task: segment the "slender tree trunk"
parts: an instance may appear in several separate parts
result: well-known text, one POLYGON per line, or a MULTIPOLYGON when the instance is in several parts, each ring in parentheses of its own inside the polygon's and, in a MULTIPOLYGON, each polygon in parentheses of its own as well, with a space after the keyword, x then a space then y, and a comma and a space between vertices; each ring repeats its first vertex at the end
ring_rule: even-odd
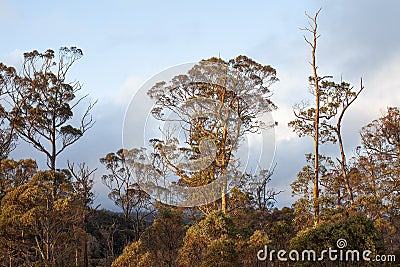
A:
POLYGON ((84 267, 88 267, 88 243, 87 236, 85 233, 85 236, 83 238, 83 248, 82 246, 83 252, 83 265, 84 267))
POLYGON ((320 214, 319 205, 319 111, 318 113, 319 105, 319 95, 316 99, 316 101, 318 104, 316 110, 317 108, 317 110, 315 118, 315 127, 314 148, 314 156, 315 154, 314 169, 313 192, 314 217, 314 225, 317 225, 319 221, 319 212, 320 214))
MULTIPOLYGON (((221 208, 224 214, 227 214, 227 178, 226 176, 229 159, 227 153, 226 148, 227 134, 228 136, 227 129, 227 123, 225 120, 229 119, 227 118, 229 117, 225 118, 222 114, 222 109, 223 105, 221 104, 220 105, 218 111, 218 116, 220 121, 223 122, 222 141, 222 151, 221 168, 222 170, 221 175, 222 180, 221 201, 221 208)), ((225 103, 226 86, 224 86, 224 91, 222 95, 221 96, 221 103, 223 103, 225 103)))
MULTIPOLYGON (((50 160, 50 170, 55 171, 56 171, 56 141, 54 141, 56 140, 52 141, 52 153, 49 160, 50 160)), ((55 133, 53 137, 55 140, 55 133)))
POLYGON ((313 37, 312 41, 308 40, 306 36, 304 38, 308 45, 309 44, 312 50, 311 53, 311 63, 313 74, 312 78, 314 87, 315 95, 315 104, 314 129, 314 166, 313 189, 313 193, 314 225, 316 226, 319 222, 320 207, 319 200, 319 147, 320 135, 319 131, 320 121, 320 93, 321 95, 319 84, 320 79, 317 73, 318 68, 316 62, 317 39, 319 38, 317 31, 318 24, 317 23, 317 18, 321 10, 319 10, 314 17, 309 16, 306 12, 306 15, 310 21, 309 23, 312 28, 306 28, 302 29, 311 33, 313 37))
POLYGON ((228 213, 227 212, 227 186, 226 173, 226 169, 225 167, 222 171, 222 184, 223 182, 221 193, 221 208, 224 214, 228 213))
POLYGON ((50 169, 54 171, 56 170, 56 157, 57 156, 53 155, 52 156, 50 159, 50 169))
POLYGON ((49 230, 50 232, 50 227, 49 218, 47 218, 46 223, 46 247, 46 267, 49 267, 50 265, 50 259, 51 256, 50 251, 50 235, 49 230))
POLYGON ((354 198, 353 191, 351 187, 350 178, 347 172, 346 167, 346 160, 343 143, 341 135, 340 126, 339 124, 337 134, 340 151, 341 157, 341 161, 340 161, 342 177, 344 181, 347 193, 349 197, 350 204, 352 210, 354 207, 354 198))
POLYGON ((75 266, 78 267, 79 265, 79 253, 78 248, 75 248, 75 266))
POLYGON ((83 237, 83 243, 82 247, 83 253, 83 265, 84 267, 88 267, 88 245, 87 228, 87 218, 85 214, 84 219, 84 229, 85 233, 83 237))
POLYGON ((54 171, 56 170, 56 159, 57 155, 56 140, 56 116, 53 111, 52 125, 51 132, 51 150, 50 165, 50 169, 54 171))
POLYGON ((313 193, 314 218, 314 225, 317 225, 319 221, 320 206, 319 205, 319 138, 320 140, 319 133, 319 128, 320 114, 319 116, 320 108, 320 99, 319 78, 317 72, 316 58, 317 38, 318 40, 317 31, 317 24, 316 20, 318 13, 317 13, 314 19, 313 39, 312 50, 312 63, 313 75, 315 91, 315 113, 314 126, 315 130, 314 141, 314 154, 315 158, 314 165, 313 193))

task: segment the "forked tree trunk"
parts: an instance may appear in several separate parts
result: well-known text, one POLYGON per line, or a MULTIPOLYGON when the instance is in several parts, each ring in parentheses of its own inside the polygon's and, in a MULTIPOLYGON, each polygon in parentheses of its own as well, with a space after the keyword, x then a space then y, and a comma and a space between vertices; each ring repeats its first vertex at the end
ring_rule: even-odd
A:
POLYGON ((341 135, 340 128, 338 128, 338 133, 337 131, 339 147, 340 149, 341 159, 340 163, 341 167, 341 172, 342 176, 349 199, 351 207, 351 209, 354 209, 354 196, 350 181, 350 178, 347 172, 346 167, 346 160, 343 143, 341 135))

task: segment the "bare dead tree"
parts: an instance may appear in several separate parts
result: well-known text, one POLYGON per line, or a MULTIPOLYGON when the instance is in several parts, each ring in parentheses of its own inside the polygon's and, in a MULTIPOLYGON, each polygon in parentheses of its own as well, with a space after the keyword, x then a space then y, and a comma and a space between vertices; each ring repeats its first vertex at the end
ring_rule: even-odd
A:
POLYGON ((305 13, 309 20, 309 27, 301 29, 311 33, 312 37, 312 41, 310 41, 305 35, 304 38, 307 43, 311 48, 311 61, 310 63, 312 67, 313 75, 310 79, 314 87, 315 92, 315 104, 314 127, 314 153, 315 157, 314 166, 315 174, 314 172, 313 189, 313 194, 314 216, 314 225, 318 224, 319 220, 319 214, 320 212, 318 198, 319 200, 319 141, 320 139, 319 134, 320 116, 319 118, 320 104, 320 96, 319 83, 321 78, 318 75, 317 71, 318 67, 316 61, 317 40, 320 36, 317 31, 318 24, 317 19, 321 9, 316 12, 315 17, 312 17, 306 13, 305 13))

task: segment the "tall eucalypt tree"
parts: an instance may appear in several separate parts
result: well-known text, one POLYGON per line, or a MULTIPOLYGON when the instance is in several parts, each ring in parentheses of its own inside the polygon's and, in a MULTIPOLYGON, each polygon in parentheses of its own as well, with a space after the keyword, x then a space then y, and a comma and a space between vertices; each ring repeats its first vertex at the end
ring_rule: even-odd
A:
POLYGON ((314 151, 313 155, 314 163, 313 169, 314 171, 312 180, 313 186, 313 194, 314 224, 319 224, 320 206, 319 200, 320 192, 321 161, 323 157, 320 150, 320 145, 327 142, 338 143, 340 157, 337 160, 341 179, 346 191, 346 199, 352 208, 354 207, 354 198, 350 180, 349 171, 347 164, 342 133, 342 125, 344 116, 349 107, 357 98, 364 88, 361 80, 360 88, 356 89, 348 83, 343 81, 336 83, 331 80, 333 76, 319 76, 316 55, 318 40, 320 36, 317 30, 318 26, 317 19, 321 10, 320 10, 312 17, 305 13, 309 20, 309 27, 302 29, 310 33, 312 39, 305 38, 306 43, 311 47, 311 58, 312 76, 309 77, 310 87, 310 92, 314 97, 315 105, 311 106, 304 101, 295 105, 294 110, 295 120, 289 122, 289 126, 300 136, 308 135, 313 137, 314 145, 314 151))
POLYGON ((81 49, 74 47, 62 47, 59 51, 57 61, 54 51, 48 50, 43 53, 36 51, 25 53, 22 68, 19 72, 14 68, 0 64, 1 90, 7 94, 5 100, 7 104, 4 113, 7 119, 20 138, 31 144, 39 151, 46 155, 48 167, 52 170, 56 170, 56 159, 64 150, 82 137, 85 132, 93 126, 94 122, 90 113, 94 105, 89 103, 77 126, 68 123, 74 116, 73 112, 86 96, 77 99, 76 93, 83 88, 78 81, 67 82, 67 73, 75 62, 81 58, 83 54, 81 49))
POLYGON ((156 84, 148 91, 148 95, 152 98, 155 103, 152 113, 156 119, 167 122, 174 121, 179 129, 168 129, 164 132, 165 140, 152 140, 154 151, 159 170, 167 177, 173 175, 179 178, 178 184, 190 187, 196 187, 212 183, 218 180, 220 185, 214 188, 219 188, 220 208, 226 213, 228 205, 226 195, 229 181, 240 160, 237 149, 245 134, 257 132, 264 127, 272 127, 259 119, 260 116, 276 108, 271 99, 270 85, 277 81, 275 68, 260 64, 245 56, 239 56, 228 61, 217 58, 212 58, 200 61, 185 74, 176 76, 169 81, 163 81, 156 84), (184 136, 183 140, 179 140, 178 136, 184 136), (176 136, 173 131, 178 132, 176 136), (162 167, 166 167, 166 171, 162 167))

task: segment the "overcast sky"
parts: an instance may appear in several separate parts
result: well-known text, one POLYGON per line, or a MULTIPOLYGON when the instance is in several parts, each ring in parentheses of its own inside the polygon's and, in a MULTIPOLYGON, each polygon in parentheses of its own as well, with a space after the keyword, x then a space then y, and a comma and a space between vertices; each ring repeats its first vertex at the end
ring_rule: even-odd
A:
MULTIPOLYGON (((85 56, 73 66, 69 75, 71 81, 78 80, 84 84, 83 94, 89 94, 90 101, 99 100, 92 113, 97 123, 81 140, 64 153, 58 164, 62 166, 67 159, 77 162, 86 161, 91 168, 99 168, 96 174, 96 187, 97 201, 105 208, 112 208, 112 204, 107 200, 107 191, 100 180, 103 170, 99 163, 99 158, 122 147, 122 128, 125 112, 133 95, 147 79, 169 67, 188 62, 193 62, 219 55, 224 59, 229 59, 241 54, 249 56, 256 61, 276 68, 279 82, 273 85, 273 100, 279 108, 273 115, 279 125, 276 129, 276 169, 270 186, 286 191, 278 197, 278 207, 292 204, 290 185, 304 162, 304 154, 312 151, 311 138, 299 138, 286 126, 292 117, 292 106, 303 99, 309 99, 307 78, 311 73, 309 62, 310 50, 305 43, 300 28, 308 24, 304 11, 313 14, 322 7, 319 23, 320 38, 317 56, 320 75, 333 75, 338 82, 341 78, 359 87, 360 77, 364 80, 365 90, 350 109, 344 120, 344 143, 349 157, 359 142, 359 129, 373 119, 378 118, 388 106, 399 106, 400 96, 400 35, 398 30, 400 2, 384 0, 380 1, 361 0, 311 1, 160 1, 22 1, 0 0, 0 20, 1 24, 0 61, 8 65, 20 66, 23 52, 34 50, 44 51, 49 48, 56 50, 62 46, 77 46, 83 50, 85 56)), ((16 158, 37 156, 22 144, 12 155, 16 158)), ((44 168, 43 156, 39 155, 40 167, 44 168)), ((325 152, 335 152, 330 148, 325 148, 325 152)))

